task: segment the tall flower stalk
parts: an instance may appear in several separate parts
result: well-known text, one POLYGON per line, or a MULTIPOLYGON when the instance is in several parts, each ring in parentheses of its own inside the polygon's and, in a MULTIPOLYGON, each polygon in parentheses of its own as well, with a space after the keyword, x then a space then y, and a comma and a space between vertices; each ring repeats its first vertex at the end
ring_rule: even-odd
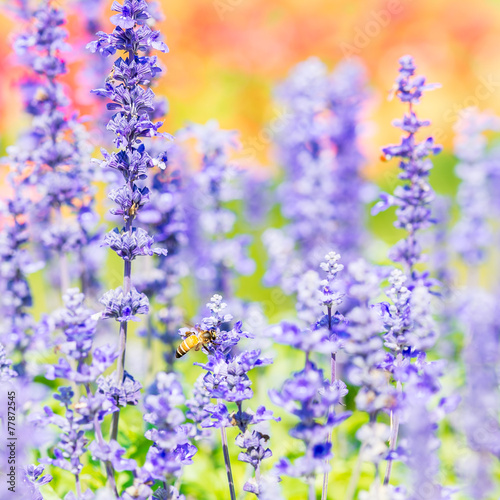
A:
POLYGON ((359 429, 356 436, 361 443, 356 466, 352 472, 345 500, 351 500, 354 496, 363 461, 372 462, 375 468, 375 479, 374 488, 379 488, 381 464, 387 455, 388 447, 386 442, 390 435, 390 428, 385 424, 377 421, 380 412, 389 412, 393 409, 396 398, 396 390, 389 382, 383 366, 386 355, 381 334, 383 326, 380 316, 373 306, 379 294, 381 274, 362 259, 349 263, 346 294, 351 302, 351 308, 346 315, 347 326, 345 330, 348 335, 344 343, 344 352, 348 355, 345 368, 347 380, 354 386, 359 387, 355 400, 357 410, 369 414, 369 422, 359 429))
POLYGON ((363 160, 359 144, 360 129, 359 125, 360 111, 366 94, 364 70, 359 63, 349 62, 341 64, 329 75, 325 64, 316 58, 311 58, 294 66, 287 79, 275 90, 278 101, 285 106, 286 111, 276 138, 278 158, 284 170, 284 178, 277 190, 282 213, 288 222, 284 229, 267 229, 262 237, 270 258, 264 281, 270 285, 281 285, 286 293, 292 293, 299 289, 298 280, 309 270, 315 270, 323 257, 331 248, 335 248, 349 260, 359 255, 364 234, 363 193, 366 183, 360 174, 363 160))
POLYGON ((493 234, 490 224, 490 208, 495 198, 490 185, 497 186, 493 181, 493 175, 497 169, 498 155, 487 150, 488 143, 485 132, 500 130, 500 118, 488 112, 481 113, 473 108, 465 109, 456 126, 455 153, 459 161, 455 168, 455 172, 461 181, 457 194, 457 199, 460 209, 460 218, 453 230, 452 241, 457 252, 467 265, 469 273, 469 285, 477 286, 477 267, 486 260, 488 247, 493 243, 493 234))
POLYGON ((405 273, 412 282, 417 282, 424 277, 415 270, 415 265, 422 259, 422 251, 418 236, 419 232, 432 224, 430 204, 434 198, 434 192, 429 183, 429 175, 433 165, 429 156, 437 154, 442 150, 441 146, 435 145, 432 136, 418 143, 416 136, 420 129, 431 124, 429 120, 419 120, 413 108, 419 101, 425 91, 439 88, 440 84, 427 84, 424 76, 415 76, 416 69, 412 56, 404 56, 399 61, 400 65, 399 74, 393 89, 394 95, 403 103, 408 105, 408 113, 400 120, 394 120, 393 125, 407 134, 402 137, 400 144, 387 146, 382 149, 383 154, 382 159, 387 162, 393 158, 398 158, 401 171, 399 177, 405 184, 397 186, 393 195, 382 193, 379 202, 373 207, 372 216, 392 206, 396 207, 396 219, 394 226, 407 232, 406 237, 398 242, 392 249, 389 256, 393 261, 402 264, 405 273))
MULTIPOLYGON (((374 207, 371 213, 375 214, 392 206, 396 206, 396 216, 395 227, 405 230, 408 234, 391 249, 389 257, 403 266, 404 273, 396 269, 391 276, 391 287, 388 294, 392 301, 392 305, 383 305, 383 317, 387 332, 384 336, 385 344, 392 352, 386 367, 396 381, 398 391, 402 392, 405 368, 418 351, 429 349, 436 341, 437 333, 430 311, 430 290, 434 283, 425 272, 418 271, 415 266, 422 260, 422 251, 418 236, 422 230, 430 226, 432 222, 430 205, 435 195, 429 183, 429 174, 433 165, 428 156, 440 153, 441 147, 434 144, 433 138, 429 137, 419 143, 416 135, 422 127, 428 126, 431 122, 417 118, 414 107, 420 100, 424 92, 438 87, 438 84, 427 84, 424 76, 415 76, 416 69, 412 56, 405 56, 399 59, 400 67, 393 92, 402 103, 408 104, 408 113, 400 120, 396 120, 392 123, 405 133, 399 144, 382 148, 384 160, 398 158, 401 171, 399 177, 405 184, 396 188, 393 195, 383 193, 379 202, 374 207)), ((400 412, 392 410, 390 448, 391 452, 395 451, 400 423, 400 412)), ((388 485, 392 467, 392 459, 390 455, 385 476, 384 483, 388 485)))
POLYGON ((31 128, 21 136, 16 145, 9 149, 9 162, 18 179, 18 184, 29 192, 34 202, 30 215, 33 227, 44 226, 44 231, 32 231, 32 237, 44 252, 47 261, 54 253, 58 254, 59 270, 57 274, 62 293, 67 289, 72 278, 71 269, 78 270, 82 282, 87 283, 90 270, 95 272, 95 266, 82 264, 86 256, 84 248, 92 243, 92 226, 95 219, 92 188, 93 172, 89 160, 90 151, 85 130, 79 122, 61 83, 61 77, 67 70, 62 54, 68 48, 65 41, 68 34, 64 27, 66 15, 47 0, 43 0, 33 12, 26 7, 25 18, 31 17, 25 32, 15 37, 14 48, 20 59, 29 71, 21 85, 26 111, 33 116, 31 128), (72 265, 71 257, 76 265, 72 265))
MULTIPOLYGON (((95 90, 96 94, 109 98, 112 102, 107 105, 108 109, 116 111, 106 126, 115 133, 114 143, 120 150, 114 154, 101 149, 104 159, 100 163, 102 167, 115 169, 123 175, 124 185, 109 192, 109 197, 119 207, 110 211, 114 214, 122 216, 126 225, 122 230, 116 228, 105 236, 104 243, 117 253, 124 260, 123 286, 108 292, 101 298, 101 303, 105 306, 104 317, 112 317, 120 323, 119 338, 119 356, 116 374, 116 384, 121 385, 124 381, 128 321, 136 319, 134 315, 147 313, 149 308, 147 296, 138 292, 132 285, 132 260, 141 255, 166 255, 166 250, 153 248, 153 238, 143 229, 133 225, 137 213, 148 200, 148 189, 139 187, 137 181, 147 178, 148 170, 164 159, 164 153, 153 159, 146 149, 142 138, 167 135, 157 131, 163 122, 152 123, 149 115, 154 108, 154 93, 149 86, 152 79, 161 71, 157 64, 156 56, 143 55, 154 49, 164 52, 169 51, 158 31, 152 31, 147 23, 150 16, 146 0, 126 0, 123 6, 115 2, 111 8, 118 13, 110 18, 116 27, 111 34, 99 32, 97 41, 91 42, 88 46, 91 51, 107 56, 113 55, 118 51, 124 51, 127 56, 117 58, 104 88, 95 90)), ((118 432, 119 412, 113 415, 111 438, 116 439, 118 432)))
POLYGON ((240 172, 230 159, 231 152, 238 147, 237 131, 221 130, 216 120, 210 120, 205 125, 193 124, 178 132, 177 139, 185 139, 194 138, 199 159, 191 169, 191 178, 186 182, 184 206, 186 211, 188 244, 185 250, 191 250, 188 257, 193 267, 198 287, 205 295, 216 293, 232 299, 233 293, 233 280, 235 276, 251 274, 255 268, 255 263, 248 255, 248 247, 251 241, 248 235, 230 235, 235 231, 236 213, 228 203, 243 199, 243 185, 240 172))
POLYGON ((491 210, 496 198, 495 189, 497 185, 495 178, 498 174, 498 151, 488 149, 487 131, 500 129, 499 117, 487 112, 481 112, 472 108, 464 111, 456 127, 455 153, 459 160, 455 172, 461 181, 457 195, 460 212, 460 217, 452 232, 453 247, 467 268, 467 289, 456 305, 461 326, 464 330, 465 342, 463 353, 465 364, 466 382, 460 416, 460 424, 465 434, 470 452, 460 467, 460 472, 466 483, 467 494, 476 500, 487 498, 494 488, 490 477, 493 460, 500 452, 500 428, 498 421, 500 410, 500 399, 498 395, 499 377, 497 367, 500 357, 500 346, 498 340, 499 325, 496 312, 498 305, 498 287, 492 294, 480 287, 479 270, 491 256, 490 248, 494 240, 493 220, 491 210))
POLYGON ((328 473, 332 456, 331 434, 333 429, 351 415, 349 411, 339 415, 335 414, 335 407, 347 393, 346 385, 336 377, 336 353, 341 345, 341 340, 337 335, 344 318, 335 310, 342 300, 342 294, 333 291, 333 283, 344 266, 338 263, 340 256, 334 252, 329 252, 320 268, 327 273, 327 279, 321 281, 318 274, 311 270, 304 274, 306 279, 298 282, 307 285, 303 294, 300 289, 297 298, 297 310, 303 321, 307 319, 311 320, 307 328, 303 329, 292 323, 284 322, 270 330, 275 341, 291 346, 305 353, 305 369, 295 373, 283 384, 281 391, 271 390, 270 395, 272 401, 301 420, 290 432, 291 436, 303 441, 306 448, 305 455, 297 459, 293 464, 287 458, 282 458, 276 466, 277 473, 294 477, 303 477, 308 485, 308 500, 316 499, 315 488, 316 475, 323 474, 322 498, 326 498, 328 486, 328 473), (330 355, 330 381, 310 358, 314 352, 330 355), (321 418, 325 419, 324 423, 319 422, 321 418))
POLYGON ((199 381, 193 400, 187 402, 191 416, 203 429, 212 428, 220 428, 222 445, 231 500, 236 500, 236 493, 230 460, 226 429, 236 426, 240 432, 236 439, 236 445, 244 450, 239 455, 239 459, 252 465, 255 476, 245 483, 243 490, 254 493, 257 497, 264 493, 266 483, 263 479, 260 466, 262 461, 272 455, 271 450, 266 446, 269 436, 260 428, 252 431, 249 426, 261 424, 272 419, 277 420, 264 406, 259 406, 256 411, 243 407, 243 403, 254 396, 248 372, 256 367, 263 366, 272 363, 271 359, 261 357, 260 350, 246 350, 238 354, 232 353, 233 349, 243 337, 251 337, 249 333, 242 331, 240 322, 236 322, 231 330, 224 330, 224 325, 232 320, 232 316, 223 312, 227 306, 220 295, 214 295, 207 305, 211 312, 211 316, 203 319, 198 328, 211 331, 215 339, 204 346, 208 356, 206 364, 196 363, 208 372, 199 381), (235 405, 234 412, 230 407, 235 405), (212 403, 212 398, 217 403, 212 403))

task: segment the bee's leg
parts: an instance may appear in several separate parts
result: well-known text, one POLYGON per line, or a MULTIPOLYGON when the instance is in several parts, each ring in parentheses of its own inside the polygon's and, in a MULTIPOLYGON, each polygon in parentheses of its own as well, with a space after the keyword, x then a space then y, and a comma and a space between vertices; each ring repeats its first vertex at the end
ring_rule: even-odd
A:
POLYGON ((203 343, 201 342, 199 342, 194 348, 195 351, 199 351, 203 343))

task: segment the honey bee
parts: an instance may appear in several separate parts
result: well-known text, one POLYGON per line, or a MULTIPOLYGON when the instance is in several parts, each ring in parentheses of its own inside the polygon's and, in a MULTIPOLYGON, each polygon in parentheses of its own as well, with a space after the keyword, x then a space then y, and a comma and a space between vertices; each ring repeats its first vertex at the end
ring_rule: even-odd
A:
POLYGON ((203 330, 196 328, 194 330, 190 329, 182 329, 185 336, 184 340, 178 347, 176 351, 176 358, 179 358, 183 356, 193 348, 196 352, 203 346, 212 342, 216 339, 216 332, 213 330, 203 330))
POLYGON ((41 88, 38 88, 35 93, 34 99, 39 102, 43 102, 48 100, 49 98, 47 91, 41 88))

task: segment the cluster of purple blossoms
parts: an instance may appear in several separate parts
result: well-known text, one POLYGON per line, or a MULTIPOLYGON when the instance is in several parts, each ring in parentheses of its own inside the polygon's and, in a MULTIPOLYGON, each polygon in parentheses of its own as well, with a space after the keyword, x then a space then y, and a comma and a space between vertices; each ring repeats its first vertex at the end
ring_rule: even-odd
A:
POLYGON ((16 361, 16 370, 20 375, 26 372, 27 352, 43 345, 47 340, 47 336, 42 334, 30 312, 32 304, 32 295, 27 276, 40 268, 44 264, 34 261, 27 248, 29 240, 27 217, 28 201, 22 197, 21 192, 17 192, 12 199, 7 201, 7 205, 3 211, 5 225, 0 236, 0 284, 2 320, 0 324, 0 340, 8 350, 9 354, 16 352, 19 357, 16 361), (37 329, 40 334, 35 336, 37 329))
POLYGON ((316 475, 325 473, 331 468, 328 462, 332 457, 332 447, 329 437, 333 428, 341 423, 350 416, 350 412, 344 412, 338 415, 329 410, 340 402, 342 397, 347 394, 346 386, 340 381, 330 382, 325 378, 321 369, 317 368, 313 362, 308 362, 304 370, 294 373, 290 379, 286 380, 280 391, 274 390, 270 392, 271 400, 299 419, 299 423, 290 430, 290 436, 303 441, 305 445, 305 453, 292 464, 288 459, 282 458, 276 466, 277 473, 295 477, 303 477, 308 481, 311 491, 309 498, 315 499, 314 488, 314 482, 316 475), (319 421, 328 415, 326 422, 319 421))
POLYGON ((455 425, 464 432, 470 452, 465 455, 459 465, 459 472, 465 482, 467 494, 473 499, 484 499, 490 496, 494 488, 491 478, 492 467, 500 453, 500 428, 499 424, 500 406, 500 398, 498 392, 499 377, 497 368, 500 358, 500 348, 498 333, 500 327, 496 312, 498 305, 498 298, 482 290, 472 289, 466 293, 460 316, 465 329, 465 345, 463 354, 466 370, 466 385, 460 410, 455 425))
MULTIPOLYGON (((103 75, 109 73, 110 67, 110 62, 96 54, 89 58, 85 45, 94 39, 96 32, 102 31, 102 15, 104 6, 108 3, 103 0, 76 0, 75 5, 78 14, 84 19, 85 31, 84 41, 79 47, 82 51, 83 66, 78 75, 76 92, 80 102, 87 104, 92 102, 95 97, 90 94, 90 90, 101 84, 103 75)), ((106 131, 106 124, 109 118, 106 113, 101 111, 98 116, 93 119, 97 128, 91 132, 99 138, 101 144, 103 139, 106 143, 111 141, 109 132, 106 131)), ((98 102, 99 105, 103 103, 98 102)))
MULTIPOLYGON (((79 476, 83 466, 81 458, 88 450, 92 456, 105 464, 109 485, 115 492, 116 498, 119 496, 114 476, 116 472, 129 471, 134 477, 133 485, 125 489, 120 498, 149 500, 153 492, 152 486, 156 480, 164 482, 180 473, 182 466, 189 463, 196 450, 188 441, 194 430, 188 425, 181 425, 184 421, 183 412, 176 407, 184 403, 181 386, 174 376, 160 373, 144 402, 145 421, 155 426, 146 432, 146 438, 153 441, 143 467, 139 467, 134 460, 123 457, 126 451, 113 437, 109 442, 104 441, 101 425, 105 417, 116 412, 125 405, 137 405, 142 386, 125 371, 122 384, 118 384, 114 373, 107 376, 102 375, 114 362, 118 355, 110 346, 92 347, 97 322, 83 304, 83 295, 76 290, 69 290, 65 297, 66 308, 54 313, 55 324, 64 330, 66 340, 59 349, 69 359, 61 358, 57 366, 49 366, 46 377, 50 379, 63 378, 84 387, 86 392, 77 402, 73 402, 74 392, 70 387, 61 387, 55 397, 65 406, 65 415, 61 416, 46 407, 44 415, 34 418, 38 425, 55 424, 61 431, 58 447, 54 449, 55 458, 47 458, 42 461, 69 471, 76 476, 76 497, 69 495, 68 499, 92 498, 89 491, 82 493, 79 476), (90 442, 84 433, 88 430, 93 430, 95 439, 90 442)), ((159 490, 154 494, 161 495, 159 490)))
POLYGON ((41 459, 41 462, 49 463, 53 466, 58 467, 71 473, 75 476, 77 498, 81 498, 82 493, 80 482, 80 474, 83 468, 81 457, 87 452, 88 440, 85 436, 85 427, 80 425, 78 412, 69 407, 73 404, 74 391, 69 387, 60 387, 54 397, 64 409, 64 416, 54 413, 49 407, 45 407, 44 425, 54 425, 59 428, 59 442, 57 447, 53 449, 54 458, 41 459))
POLYGON ((160 481, 165 485, 168 481, 181 475, 183 465, 192 464, 192 458, 198 449, 190 443, 190 439, 196 432, 193 425, 185 423, 185 415, 179 407, 185 403, 182 387, 175 373, 161 373, 157 375, 155 382, 144 401, 144 407, 145 411, 144 420, 153 426, 145 435, 153 444, 148 451, 144 468, 155 480, 160 481))
POLYGON ((22 483, 25 489, 30 496, 31 500, 44 500, 39 490, 40 487, 52 481, 52 476, 48 474, 43 475, 44 469, 44 465, 34 466, 36 465, 31 465, 22 469, 22 483))
POLYGON ((341 305, 343 295, 339 292, 332 290, 338 273, 343 270, 343 265, 338 263, 340 256, 333 251, 325 256, 325 262, 321 263, 321 268, 327 275, 327 279, 321 280, 318 273, 311 270, 306 272, 299 282, 300 287, 297 291, 297 315, 301 323, 307 325, 303 329, 299 325, 285 321, 270 329, 269 333, 277 343, 288 345, 305 352, 307 361, 311 353, 315 352, 334 355, 340 347, 340 340, 337 335, 337 327, 343 320, 342 315, 338 313, 335 306, 341 305))
MULTIPOLYGON (((309 499, 315 499, 315 479, 318 474, 324 474, 323 499, 327 496, 329 462, 332 457, 331 431, 351 415, 349 411, 336 415, 334 408, 347 393, 346 385, 336 378, 336 353, 343 343, 339 335, 344 328, 344 317, 335 310, 342 301, 342 293, 333 291, 334 283, 344 266, 339 263, 340 255, 330 251, 325 257, 325 261, 320 266, 328 278, 320 282, 318 273, 308 270, 307 275, 315 274, 316 278, 310 282, 315 284, 307 294, 311 297, 310 304, 312 308, 311 317, 319 311, 314 322, 304 330, 293 324, 284 322, 270 331, 276 342, 286 344, 305 352, 305 368, 285 381, 281 391, 271 390, 270 395, 272 402, 299 418, 299 422, 290 432, 291 437, 304 441, 306 452, 292 464, 287 458, 281 458, 276 467, 276 473, 297 477, 303 477, 309 484, 309 499), (325 378, 322 371, 310 358, 313 352, 331 355, 331 379, 325 378), (320 423, 321 417, 327 420, 320 423)), ((307 305, 298 308, 299 315, 307 305)), ((300 289, 296 300, 301 301, 300 289)))
MULTIPOLYGON (((394 125, 408 134, 402 138, 400 144, 383 148, 383 159, 399 158, 400 178, 406 184, 396 187, 394 195, 382 194, 381 199, 372 209, 374 214, 393 206, 397 206, 395 226, 408 232, 406 238, 397 243, 390 253, 390 258, 403 266, 405 273, 398 269, 393 270, 389 278, 390 287, 387 293, 391 303, 381 302, 378 306, 384 326, 384 344, 389 350, 382 365, 396 383, 396 399, 391 408, 390 451, 387 458, 388 463, 383 484, 389 484, 393 460, 401 457, 403 451, 396 447, 400 421, 405 419, 405 412, 412 397, 404 391, 403 386, 419 387, 422 393, 429 394, 421 402, 420 419, 431 421, 433 417, 428 403, 439 387, 438 377, 442 374, 440 370, 424 370, 425 352, 435 345, 439 333, 432 314, 431 289, 435 283, 426 271, 418 272, 414 266, 422 260, 421 244, 418 239, 418 233, 432 224, 430 204, 434 198, 434 193, 428 181, 432 163, 428 155, 440 153, 441 147, 435 145, 432 136, 418 143, 415 134, 431 122, 419 120, 413 106, 418 103, 424 91, 436 88, 438 84, 427 84, 424 77, 415 75, 416 68, 412 56, 404 56, 399 60, 400 68, 393 91, 400 101, 409 105, 409 112, 400 120, 395 120, 394 125), (410 362, 417 357, 416 365, 410 362), (414 386, 409 382, 415 378, 414 386)), ((425 429, 428 434, 424 437, 418 427, 408 420, 405 429, 408 443, 417 440, 435 442, 436 425, 429 425, 425 429)), ((427 449, 428 460, 437 460, 435 447, 427 449)), ((419 481, 419 468, 411 468, 414 481, 419 481)))
POLYGON ((465 110, 456 126, 455 153, 459 161, 455 168, 455 172, 461 181, 457 195, 457 200, 460 207, 460 219, 453 231, 453 246, 464 261, 472 268, 485 260, 486 249, 491 245, 493 236, 489 221, 490 208, 495 197, 490 186, 498 161, 498 152, 487 152, 488 143, 485 134, 488 131, 500 130, 500 118, 486 112, 482 113, 473 108, 465 110))
POLYGON ((94 348, 93 343, 96 332, 97 321, 92 316, 92 311, 86 308, 84 304, 84 295, 80 293, 78 289, 69 289, 63 297, 65 308, 55 312, 52 316, 55 326, 63 330, 66 339, 60 343, 60 351, 64 356, 59 357, 58 364, 47 366, 46 379, 51 380, 59 378, 87 386, 97 380, 106 370, 112 366, 117 357, 115 349, 109 345, 94 348))
MULTIPOLYGON (((375 306, 382 274, 360 259, 350 264, 347 293, 354 305, 346 315, 346 331, 348 335, 344 342, 344 350, 348 357, 346 369, 347 381, 360 388, 355 399, 357 409, 368 413, 370 418, 368 423, 361 427, 356 434, 361 443, 358 460, 372 462, 376 468, 375 480, 369 491, 361 492, 359 497, 365 499, 378 498, 380 494, 387 498, 445 498, 436 495, 442 491, 435 479, 438 463, 435 453, 439 443, 434 434, 438 422, 444 411, 454 409, 454 403, 443 399, 437 409, 431 411, 432 399, 439 389, 438 378, 442 373, 443 362, 427 363, 423 352, 418 353, 417 362, 411 365, 408 351, 416 341, 415 332, 419 330, 420 324, 431 321, 428 305, 419 307, 412 299, 412 293, 405 285, 406 277, 398 270, 392 271, 389 281, 392 286, 388 293, 392 303, 384 304, 375 306), (387 470, 383 486, 379 481, 381 463, 396 459, 404 459, 412 471, 414 486, 421 486, 408 496, 404 488, 395 488, 388 484, 390 465, 387 470), (396 447, 397 429, 400 418, 408 429, 405 445, 396 447), (391 413, 391 428, 377 419, 381 412, 391 413), (397 389, 389 381, 388 370, 397 384, 397 389), (384 341, 390 352, 381 348, 384 341), (385 328, 386 332, 382 338, 381 333, 385 328), (404 383, 404 398, 401 392, 404 383), (390 440, 390 450, 386 444, 390 440)), ((353 496, 355 485, 359 478, 356 473, 351 480, 349 499, 353 496)))
POLYGON ((378 305, 386 332, 384 336, 385 345, 394 353, 394 371, 403 361, 403 357, 414 357, 416 352, 430 349, 436 342, 438 335, 437 327, 433 319, 431 307, 431 295, 427 286, 423 285, 418 285, 410 289, 407 283, 407 277, 398 269, 394 269, 389 276, 390 287, 386 293, 391 302, 382 302, 378 305))
POLYGON ((60 54, 67 49, 65 41, 67 33, 63 26, 65 20, 63 12, 46 0, 35 10, 26 12, 31 14, 30 23, 25 32, 15 39, 14 48, 24 64, 29 70, 29 74, 21 85, 26 111, 33 117, 31 127, 18 141, 16 145, 8 148, 9 162, 13 171, 11 179, 14 189, 22 189, 27 197, 33 200, 30 212, 31 225, 44 228, 33 235, 46 260, 55 252, 59 255, 60 272, 56 275, 63 293, 69 285, 70 280, 77 275, 85 288, 94 286, 98 268, 95 256, 97 215, 95 215, 92 182, 94 174, 89 159, 90 151, 85 130, 71 110, 70 103, 59 80, 66 71, 66 65, 60 54), (71 256, 75 265, 70 266, 68 260, 71 256))
POLYGON ((278 189, 282 213, 290 221, 285 230, 269 229, 262 236, 270 257, 270 264, 265 276, 265 282, 271 285, 281 284, 288 294, 300 288, 296 281, 309 269, 315 269, 323 255, 333 246, 349 257, 359 255, 363 232, 364 217, 362 200, 366 185, 361 176, 360 171, 363 159, 359 149, 359 113, 364 97, 365 77, 361 66, 352 62, 341 64, 330 76, 322 62, 314 57, 297 65, 292 71, 288 79, 278 88, 277 97, 285 104, 287 111, 277 140, 280 161, 285 169, 285 178, 278 189))
POLYGON ((427 362, 425 353, 421 353, 406 373, 405 390, 406 399, 402 416, 404 445, 401 450, 395 450, 405 456, 405 461, 411 473, 411 484, 407 486, 408 494, 407 498, 411 500, 428 499, 449 499, 453 490, 445 488, 439 484, 440 469, 437 452, 441 442, 436 435, 438 424, 445 414, 454 411, 459 401, 459 397, 441 398, 437 406, 433 400, 440 390, 439 379, 443 374, 444 366, 444 361, 427 362))
MULTIPOLYGON (((224 326, 232 320, 232 316, 223 312, 227 306, 220 295, 214 295, 207 305, 212 315, 203 319, 198 328, 213 331, 214 341, 204 345, 208 358, 206 364, 198 363, 207 373, 198 379, 192 399, 186 403, 189 409, 188 416, 203 429, 212 428, 219 428, 221 432, 224 455, 230 488, 231 499, 235 498, 234 486, 230 464, 225 429, 236 426, 240 432, 235 441, 236 445, 244 450, 239 455, 239 460, 249 463, 255 471, 254 476, 245 483, 242 490, 252 492, 259 498, 264 494, 264 478, 261 474, 261 462, 273 454, 267 444, 270 436, 261 424, 272 419, 279 421, 263 406, 259 406, 256 411, 243 407, 243 402, 249 400, 254 396, 248 372, 254 368, 272 363, 271 359, 261 357, 260 350, 246 350, 237 354, 233 353, 233 349, 243 337, 251 337, 247 332, 242 331, 240 322, 235 323, 231 330, 224 330, 224 326), (235 410, 231 411, 230 405, 235 405, 235 410), (256 426, 252 430, 249 426, 256 426)), ((206 433, 199 433, 199 437, 205 437, 206 433)))
POLYGON ((87 160, 89 151, 84 130, 71 109, 59 78, 65 71, 65 62, 60 56, 65 47, 64 13, 44 0, 34 11, 28 4, 20 4, 16 14, 23 19, 23 32, 15 38, 14 47, 28 73, 20 83, 26 112, 32 117, 31 126, 9 150, 7 161, 11 171, 8 180, 14 193, 2 209, 6 224, 0 243, 0 266, 3 322, 2 327, 2 339, 15 361, 15 369, 20 375, 29 378, 37 368, 29 365, 30 353, 48 347, 51 325, 46 316, 37 323, 30 314, 32 299, 27 276, 43 267, 43 260, 50 261, 56 251, 58 257, 49 268, 50 278, 56 276, 64 292, 72 278, 78 275, 84 288, 89 289, 97 285, 96 234, 92 182, 93 172, 87 160), (39 255, 35 261, 27 251, 28 243, 39 255), (57 259, 59 272, 54 268, 57 259))
POLYGON ((428 137, 424 141, 418 142, 415 135, 421 128, 430 125, 429 121, 418 119, 413 107, 417 104, 425 91, 438 88, 439 84, 427 84, 424 76, 415 76, 416 69, 412 56, 404 56, 399 60, 400 66, 399 73, 393 91, 400 101, 409 105, 409 110, 402 120, 395 120, 393 124, 407 134, 402 139, 400 144, 383 147, 383 158, 388 161, 393 158, 398 158, 401 171, 399 178, 407 183, 396 187, 393 195, 383 193, 380 201, 373 207, 372 214, 374 215, 392 206, 397 206, 395 227, 405 230, 408 234, 406 238, 397 243, 390 253, 390 258, 394 261, 402 264, 411 282, 418 281, 419 277, 414 268, 415 264, 421 261, 421 246, 417 237, 418 232, 430 226, 432 222, 430 204, 434 198, 434 193, 428 181, 429 174, 432 167, 432 162, 428 157, 441 151, 441 146, 435 145, 432 137, 428 137))
POLYGON ((12 368, 12 361, 7 356, 4 346, 0 343, 0 382, 7 382, 13 378, 17 376, 17 374, 12 368))
MULTIPOLYGON (((168 151, 168 168, 164 145, 146 139, 151 157, 157 152, 159 158, 156 162, 160 167, 149 178, 148 188, 143 188, 144 195, 143 200, 148 202, 137 215, 139 222, 155 233, 155 240, 167 250, 168 258, 156 259, 154 271, 148 264, 135 282, 139 291, 145 294, 157 304, 161 304, 161 309, 155 311, 148 319, 147 329, 139 333, 148 338, 148 345, 152 346, 152 340, 156 338, 161 341, 165 350, 164 358, 170 371, 175 359, 176 342, 178 338, 177 331, 182 323, 182 310, 174 304, 174 300, 181 290, 179 282, 188 272, 180 253, 186 243, 186 225, 182 204, 184 197, 180 172, 172 166, 171 152, 178 150, 175 145, 169 144, 168 151)), ((168 104, 165 98, 154 96, 153 110, 149 112, 150 120, 159 119, 168 112, 168 104)), ((156 23, 163 19, 159 4, 151 1, 148 5, 150 17, 147 22, 152 30, 156 23)), ((150 47, 144 54, 150 56, 152 51, 150 47)), ((147 88, 153 85, 152 81, 146 84, 147 88)), ((114 211, 115 215, 119 215, 119 211, 114 211)))
POLYGON ((459 465, 459 473, 464 480, 467 493, 471 498, 480 499, 487 498, 493 491, 491 476, 492 464, 500 452, 500 429, 498 422, 500 403, 497 390, 499 382, 497 366, 500 354, 500 345, 498 341, 499 324, 495 314, 498 304, 498 291, 488 292, 480 287, 479 269, 491 256, 488 250, 494 240, 494 227, 493 216, 496 212, 496 190, 498 171, 498 151, 493 148, 488 149, 487 130, 499 131, 500 123, 499 118, 487 112, 481 113, 475 109, 467 109, 463 113, 456 129, 455 153, 459 161, 455 170, 461 181, 457 195, 461 217, 453 229, 453 247, 467 267, 467 288, 453 304, 465 338, 463 357, 465 363, 466 383, 463 393, 463 401, 454 425, 465 434, 469 450, 459 465))
POLYGON ((232 282, 234 276, 251 274, 255 268, 255 263, 248 255, 248 247, 251 241, 247 235, 230 236, 235 230, 236 214, 227 204, 242 199, 242 174, 230 159, 230 152, 238 147, 237 132, 222 130, 214 119, 203 125, 193 124, 180 131, 177 135, 178 139, 184 140, 192 138, 196 139, 196 149, 200 159, 192 166, 186 165, 184 170, 192 172, 192 178, 186 183, 184 204, 188 233, 188 247, 191 251, 188 257, 192 265, 201 295, 217 292, 227 297, 233 297, 232 282))
POLYGON ((388 383, 387 375, 383 367, 386 357, 386 353, 383 349, 383 340, 381 334, 384 328, 379 314, 373 306, 379 294, 381 274, 363 260, 357 260, 348 265, 348 279, 347 296, 353 301, 353 305, 346 317, 348 335, 344 342, 343 349, 347 356, 346 376, 349 383, 360 388, 355 399, 357 409, 369 413, 374 419, 379 411, 390 410, 395 399, 393 387, 388 383))
MULTIPOLYGON (((102 438, 101 421, 108 415, 118 410, 118 401, 116 405, 112 394, 106 394, 99 390, 93 391, 92 386, 106 370, 112 366, 117 357, 115 350, 109 346, 93 347, 97 322, 92 316, 92 312, 84 306, 84 295, 77 289, 69 289, 64 296, 65 308, 55 312, 52 317, 55 326, 63 330, 66 339, 60 344, 60 351, 63 355, 56 365, 47 365, 46 377, 48 380, 63 379, 85 389, 86 395, 74 402, 75 391, 70 387, 60 387, 55 397, 65 409, 64 417, 54 412, 48 407, 44 407, 44 415, 34 415, 33 422, 38 426, 54 425, 60 429, 59 446, 54 449, 55 458, 46 458, 41 461, 71 472, 75 475, 77 498, 82 498, 82 494, 79 476, 83 466, 81 459, 88 449, 97 457, 100 451, 107 446, 102 438), (86 430, 93 430, 97 439, 88 447, 89 441, 85 435, 86 430)), ((113 482, 112 473, 109 469, 108 474, 113 482)))
POLYGON ((365 241, 365 214, 364 203, 369 199, 372 188, 364 179, 362 172, 365 159, 361 151, 360 138, 362 131, 360 122, 363 105, 367 97, 367 79, 364 67, 358 62, 340 62, 330 76, 328 95, 328 108, 333 113, 328 130, 330 140, 336 152, 334 176, 336 187, 336 191, 334 196, 336 229, 329 247, 334 247, 342 254, 345 261, 349 262, 362 254, 362 246, 365 241))
MULTIPOLYGON (((152 49, 164 52, 169 51, 158 31, 152 31, 147 22, 151 18, 146 0, 125 0, 124 4, 113 3, 112 10, 118 13, 110 18, 116 27, 111 34, 99 32, 97 41, 91 42, 87 47, 93 52, 98 52, 105 57, 122 50, 126 55, 115 60, 110 76, 106 80, 105 87, 93 92, 112 101, 106 107, 115 112, 108 123, 107 128, 115 133, 114 143, 121 150, 111 153, 101 149, 104 159, 99 162, 102 168, 110 168, 123 176, 123 185, 110 191, 109 198, 119 206, 110 213, 123 216, 125 228, 113 230, 106 235, 103 244, 111 247, 124 261, 124 286, 108 292, 100 299, 105 308, 103 317, 116 319, 120 324, 119 357, 116 375, 116 385, 124 384, 125 351, 128 321, 135 318, 135 314, 146 314, 149 309, 147 296, 137 291, 132 285, 132 262, 137 256, 157 254, 166 255, 166 250, 153 248, 153 238, 142 229, 133 226, 134 219, 149 198, 149 189, 138 186, 137 182, 146 179, 149 170, 166 160, 166 153, 160 153, 155 159, 150 155, 143 142, 144 138, 169 136, 158 131, 163 122, 152 122, 150 115, 154 110, 154 93, 150 87, 151 81, 162 71, 157 63, 157 57, 149 55, 152 49)), ((116 440, 118 429, 118 412, 113 418, 112 437, 116 440)))

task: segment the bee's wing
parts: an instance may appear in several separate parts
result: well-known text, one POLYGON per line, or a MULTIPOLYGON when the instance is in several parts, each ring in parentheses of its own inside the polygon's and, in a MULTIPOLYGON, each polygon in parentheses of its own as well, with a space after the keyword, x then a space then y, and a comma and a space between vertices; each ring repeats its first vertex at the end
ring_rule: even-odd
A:
POLYGON ((193 328, 187 327, 183 328, 180 328, 179 331, 180 335, 181 334, 184 339, 196 333, 193 328))

